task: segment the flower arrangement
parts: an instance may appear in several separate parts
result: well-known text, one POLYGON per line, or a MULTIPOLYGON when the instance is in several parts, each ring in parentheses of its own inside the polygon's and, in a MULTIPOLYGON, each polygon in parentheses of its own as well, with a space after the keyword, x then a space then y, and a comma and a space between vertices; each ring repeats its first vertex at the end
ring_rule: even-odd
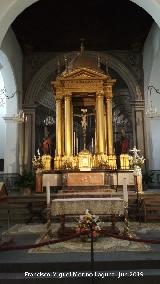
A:
POLYGON ((82 237, 86 238, 91 237, 91 233, 90 231, 92 227, 93 233, 93 239, 95 239, 99 236, 99 232, 101 229, 100 225, 101 221, 100 222, 99 216, 94 215, 87 209, 86 208, 85 215, 81 215, 78 221, 78 224, 76 228, 76 232, 78 233, 82 233, 83 234, 82 237), (85 235, 85 232, 88 232, 88 234, 86 233, 85 235))
POLYGON ((74 167, 72 167, 72 162, 70 161, 65 160, 63 163, 63 169, 70 170, 74 167))
POLYGON ((39 170, 43 170, 45 167, 44 161, 43 160, 39 152, 38 151, 38 156, 34 155, 34 157, 32 161, 33 166, 34 170, 37 170, 35 171, 39 170))
POLYGON ((108 169, 109 165, 107 160, 106 159, 105 155, 104 154, 100 157, 101 158, 97 160, 97 167, 101 169, 108 169))
POLYGON ((128 160, 129 158, 129 163, 131 167, 133 167, 137 166, 141 168, 142 168, 143 165, 145 160, 143 156, 141 158, 138 154, 137 156, 129 156, 128 160))

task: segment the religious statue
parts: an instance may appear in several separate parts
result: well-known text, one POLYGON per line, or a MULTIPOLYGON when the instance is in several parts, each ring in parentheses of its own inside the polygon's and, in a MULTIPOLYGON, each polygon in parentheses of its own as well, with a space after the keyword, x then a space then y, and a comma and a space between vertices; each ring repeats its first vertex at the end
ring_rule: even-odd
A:
POLYGON ((129 140, 126 136, 125 131, 123 128, 121 131, 121 143, 120 141, 121 145, 121 154, 127 154, 129 145, 129 140))
POLYGON ((43 138, 42 147, 42 149, 43 155, 48 154, 50 154, 51 150, 51 145, 52 143, 50 135, 46 136, 48 137, 43 138))
POLYGON ((87 113, 87 109, 82 109, 80 110, 84 113, 81 115, 82 118, 81 122, 82 128, 86 130, 87 126, 87 115, 88 117, 87 113))
POLYGON ((122 137, 121 140, 121 154, 127 154, 128 150, 129 143, 129 139, 126 137, 122 137))
POLYGON ((74 116, 81 117, 81 123, 83 131, 83 137, 84 145, 84 149, 86 149, 86 132, 88 124, 87 121, 87 117, 94 115, 94 113, 87 114, 87 109, 81 109, 82 113, 83 114, 74 114, 74 116))
POLYGON ((120 169, 120 162, 121 148, 121 141, 119 140, 117 140, 114 145, 115 153, 116 157, 116 161, 117 169, 120 169))

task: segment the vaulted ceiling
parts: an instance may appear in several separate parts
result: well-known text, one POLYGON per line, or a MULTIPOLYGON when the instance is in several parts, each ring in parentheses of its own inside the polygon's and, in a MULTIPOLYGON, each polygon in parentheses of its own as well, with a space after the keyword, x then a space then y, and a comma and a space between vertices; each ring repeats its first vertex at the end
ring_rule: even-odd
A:
POLYGON ((148 14, 140 7, 128 0, 114 0, 110 1, 104 0, 83 0, 79 1, 71 0, 66 1, 46 0, 41 0, 28 8, 19 16, 17 18, 12 25, 18 40, 23 49, 26 46, 31 46, 36 51, 64 51, 79 50, 80 38, 86 38, 86 46, 88 50, 97 50, 138 49, 142 48, 146 37, 151 27, 153 20, 149 14, 148 14))

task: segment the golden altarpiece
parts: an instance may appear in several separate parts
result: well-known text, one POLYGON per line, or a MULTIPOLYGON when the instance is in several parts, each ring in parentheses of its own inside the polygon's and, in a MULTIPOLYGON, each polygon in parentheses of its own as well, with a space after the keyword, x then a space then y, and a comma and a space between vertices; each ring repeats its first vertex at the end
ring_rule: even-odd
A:
POLYGON ((105 166, 109 169, 116 169, 116 156, 114 155, 113 144, 112 115, 112 88, 116 81, 117 80, 113 79, 101 69, 96 57, 89 57, 82 47, 80 54, 66 67, 64 72, 57 77, 56 81, 52 82, 56 103, 56 147, 54 165, 55 170, 59 170, 67 168, 82 170, 87 170, 99 168, 105 166), (79 107, 83 113, 82 120, 84 147, 81 151, 76 153, 76 139, 73 131, 74 109, 75 107, 79 107), (88 107, 92 107, 95 115, 95 126, 94 149, 94 153, 91 153, 86 147, 86 133, 85 131, 87 126, 86 122, 87 110, 88 107))

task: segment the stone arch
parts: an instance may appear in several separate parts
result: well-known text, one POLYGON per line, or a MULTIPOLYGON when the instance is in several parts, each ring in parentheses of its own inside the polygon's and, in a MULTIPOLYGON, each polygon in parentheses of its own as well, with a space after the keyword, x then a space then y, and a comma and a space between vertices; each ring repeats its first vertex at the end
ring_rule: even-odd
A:
MULTIPOLYGON (((57 68, 57 64, 58 60, 62 62, 63 64, 64 60, 64 56, 60 55, 51 60, 44 65, 36 74, 33 78, 27 90, 25 95, 24 104, 34 104, 38 97, 38 95, 44 87, 43 88, 43 83, 51 74, 56 72, 57 68)), ((140 88, 140 87, 137 81, 134 77, 131 71, 119 60, 111 55, 109 55, 106 53, 99 53, 101 59, 101 63, 105 64, 106 60, 109 60, 109 67, 110 67, 116 71, 126 83, 130 92, 133 101, 136 100, 142 100, 142 94, 140 88)), ((71 52, 66 54, 70 61, 77 53, 75 52, 71 52)), ((91 54, 97 56, 97 52, 88 52, 88 54, 91 54)))
POLYGON ((19 15, 28 7, 30 6, 36 2, 40 1, 38 0, 7 0, 2 2, 5 2, 1 4, 0 17, 0 46, 6 33, 8 29, 13 22, 16 18, 19 15))
POLYGON ((0 70, 1 84, 0 89, 5 89, 4 93, 1 93, 0 98, 0 131, 1 135, 0 140, 0 159, 4 160, 4 173, 15 173, 17 170, 17 163, 16 158, 18 154, 17 151, 18 150, 17 143, 17 124, 13 122, 13 117, 16 112, 17 114, 17 105, 18 99, 16 89, 17 89, 16 82, 12 66, 6 54, 0 49, 0 70))
POLYGON ((0 72, 3 79, 3 81, 5 89, 5 97, 6 95, 5 103, 6 107, 5 111, 5 115, 9 116, 13 116, 13 114, 17 112, 18 102, 17 86, 16 77, 15 79, 14 71, 10 62, 6 54, 1 50, 0 51, 0 63, 1 67, 0 72))
MULTIPOLYGON (((39 1, 40 0, 7 0, 2 2, 4 2, 5 3, 1 3, 0 18, 0 46, 6 33, 8 29, 18 15, 22 13, 26 8, 39 1)), ((160 16, 159 18, 160 10, 160 4, 158 0, 129 0, 141 7, 148 13, 150 14, 158 25, 160 28, 160 16)))

